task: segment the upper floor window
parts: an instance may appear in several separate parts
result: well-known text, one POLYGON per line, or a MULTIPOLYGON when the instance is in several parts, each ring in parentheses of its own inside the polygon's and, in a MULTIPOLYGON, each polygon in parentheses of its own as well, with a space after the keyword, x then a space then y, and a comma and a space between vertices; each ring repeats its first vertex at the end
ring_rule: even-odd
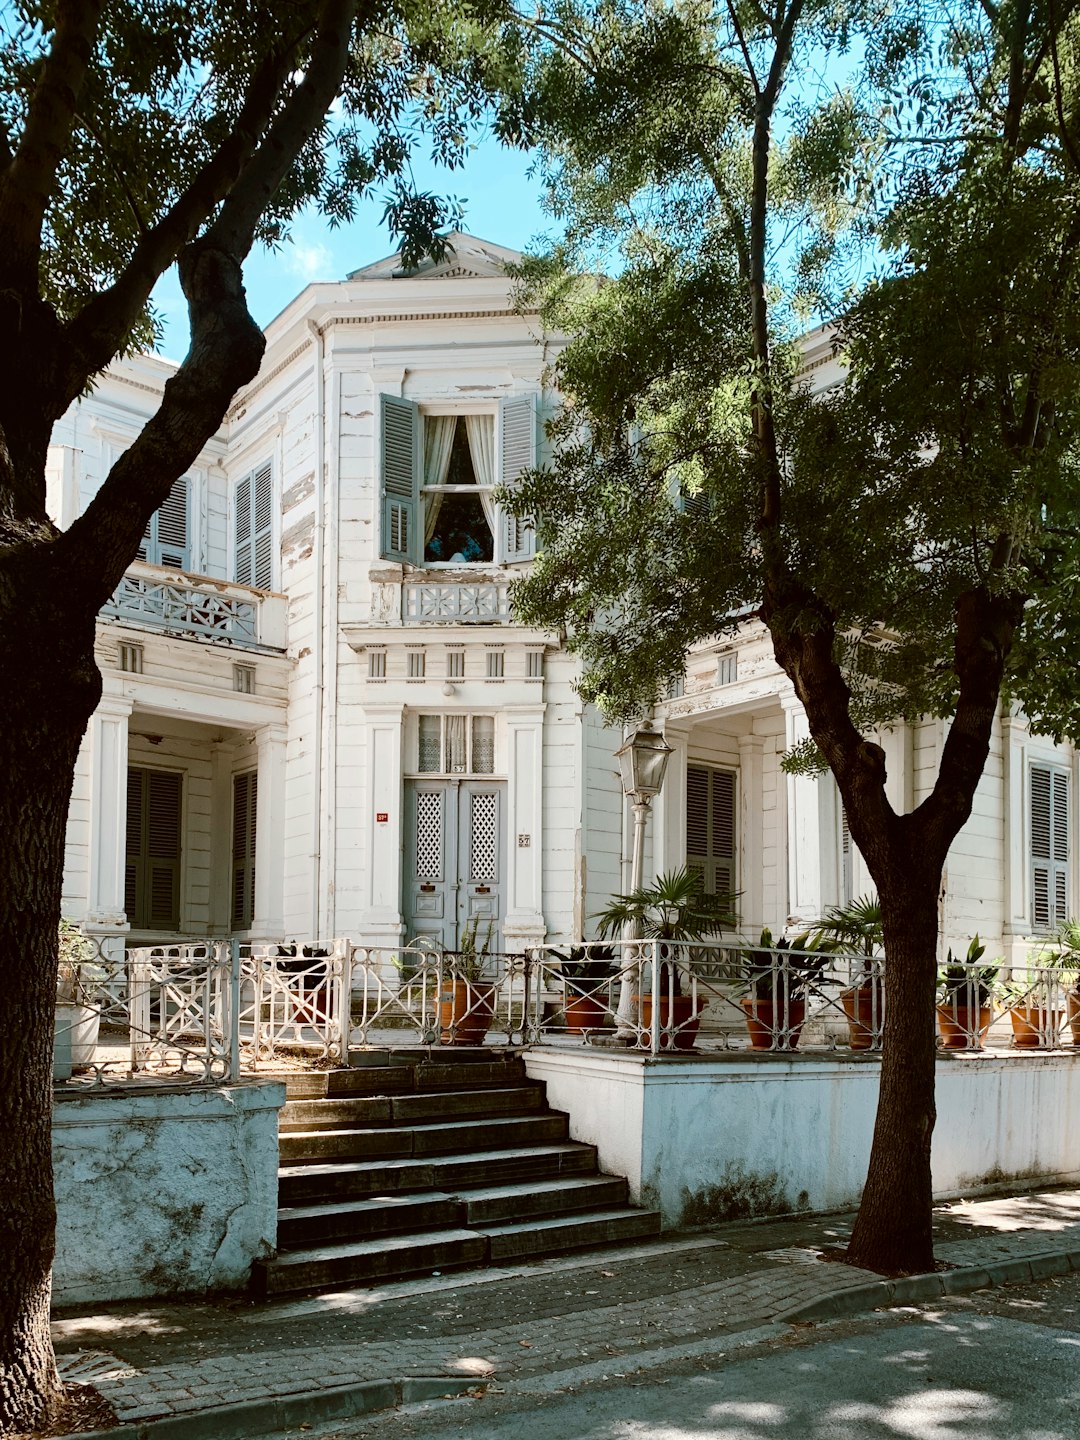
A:
POLYGON ((494 502, 494 489, 501 484, 510 484, 536 463, 535 414, 531 395, 501 400, 498 410, 483 414, 423 414, 414 402, 386 395, 381 397, 381 554, 384 559, 420 564, 464 565, 525 560, 534 554, 533 525, 509 514, 494 502))
POLYGON ((1051 765, 1033 764, 1030 768, 1030 849, 1032 909, 1032 924, 1036 931, 1054 930, 1069 917, 1069 862, 1070 856, 1069 777, 1067 770, 1051 765))
POLYGON ((174 482, 167 498, 150 518, 137 554, 139 560, 187 571, 190 567, 189 477, 183 476, 174 482))
POLYGON ((273 466, 269 459, 249 474, 237 481, 233 493, 234 577, 238 583, 269 590, 273 585, 273 466))

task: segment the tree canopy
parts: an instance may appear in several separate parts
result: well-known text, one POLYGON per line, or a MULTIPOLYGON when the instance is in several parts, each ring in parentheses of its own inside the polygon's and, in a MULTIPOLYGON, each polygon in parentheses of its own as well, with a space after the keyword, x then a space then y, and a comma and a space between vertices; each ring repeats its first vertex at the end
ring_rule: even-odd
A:
POLYGON ((514 600, 523 621, 564 629, 583 662, 582 693, 617 720, 645 712, 681 673, 687 647, 761 621, 808 720, 812 746, 787 762, 832 768, 850 828, 879 891, 886 956, 884 1046, 873 1152, 849 1257, 874 1269, 906 1273, 932 1264, 930 1142, 933 1133, 938 895, 948 849, 969 816, 1002 699, 1021 701, 1034 728, 1080 736, 1080 689, 1068 657, 1077 636, 1078 259, 1080 255, 1080 26, 1075 7, 1030 0, 840 0, 603 0, 598 4, 564 0, 549 16, 557 37, 531 54, 530 79, 510 123, 543 146, 554 211, 568 224, 565 245, 521 269, 525 291, 570 339, 553 368, 566 402, 555 463, 525 486, 516 508, 537 515, 541 558, 514 600), (949 716, 934 782, 909 814, 890 804, 878 727, 924 715, 949 716), (815 324, 843 362, 845 381, 816 394, 803 335, 815 324))

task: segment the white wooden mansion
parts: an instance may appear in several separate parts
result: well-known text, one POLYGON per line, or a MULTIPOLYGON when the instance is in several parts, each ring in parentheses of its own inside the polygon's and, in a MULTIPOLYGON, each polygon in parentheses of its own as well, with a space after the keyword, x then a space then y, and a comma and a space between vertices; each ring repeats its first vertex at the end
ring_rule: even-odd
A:
MULTIPOLYGON (((531 531, 498 510, 491 490, 543 456, 544 422, 556 401, 543 382, 553 343, 512 307, 502 248, 458 234, 449 262, 405 274, 394 256, 335 283, 310 285, 271 323, 263 369, 149 526, 142 553, 99 621, 97 650, 105 691, 82 748, 69 819, 63 910, 92 933, 127 941, 226 935, 258 939, 344 936, 379 944, 427 933, 453 949, 469 917, 494 920, 497 949, 592 934, 590 918, 628 879, 630 823, 613 754, 622 741, 573 692, 574 662, 555 637, 516 626, 509 613, 508 584, 530 557, 531 531)), ((713 884, 740 890, 744 933, 796 924, 871 888, 859 855, 849 846, 833 781, 785 777, 778 760, 806 723, 763 635, 750 628, 740 643, 691 653, 683 693, 657 712, 674 754, 649 829, 652 870, 698 861, 713 884)), ((942 899, 944 943, 963 946, 976 930, 994 953, 1025 955, 1024 939, 1078 909, 1076 754, 1030 733, 1022 717, 1003 717, 971 821, 952 849, 942 899)), ((146 356, 114 366, 57 427, 50 457, 50 511, 66 526, 155 408, 171 365, 146 356)), ((917 804, 933 776, 944 728, 934 721, 884 735, 894 804, 917 804)), ((836 379, 827 342, 811 336, 806 362, 816 382, 836 379)))

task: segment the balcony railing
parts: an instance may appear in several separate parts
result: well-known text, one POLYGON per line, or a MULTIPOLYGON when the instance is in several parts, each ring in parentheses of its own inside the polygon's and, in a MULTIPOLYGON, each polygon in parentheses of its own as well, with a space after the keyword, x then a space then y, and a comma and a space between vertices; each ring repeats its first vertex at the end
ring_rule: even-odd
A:
POLYGON ((285 648, 283 599, 275 595, 261 595, 245 587, 211 579, 189 577, 139 564, 131 566, 102 612, 102 616, 125 624, 188 638, 196 638, 220 645, 279 650, 285 648))
POLYGON ((504 581, 480 581, 473 583, 460 583, 406 580, 402 586, 402 622, 407 624, 456 623, 496 624, 509 622, 511 618, 509 583, 504 581))

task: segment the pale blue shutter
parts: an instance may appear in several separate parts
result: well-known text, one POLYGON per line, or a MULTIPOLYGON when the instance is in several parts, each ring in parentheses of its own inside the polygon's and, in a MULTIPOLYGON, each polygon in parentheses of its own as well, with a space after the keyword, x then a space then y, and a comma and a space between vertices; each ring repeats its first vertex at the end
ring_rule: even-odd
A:
POLYGON ((256 470, 252 478, 252 501, 253 509, 252 524, 253 578, 251 583, 260 588, 271 589, 273 585, 273 479, 271 462, 267 462, 256 470))
POLYGON ((253 580, 252 512, 251 495, 252 489, 251 476, 246 476, 236 483, 233 496, 234 506, 234 577, 237 583, 251 585, 253 580))
POLYGON ((189 518, 189 480, 185 475, 174 483, 166 500, 151 520, 156 529, 157 563, 187 571, 190 567, 189 518))
POLYGON ((1037 930, 1054 929, 1068 918, 1069 810, 1068 772, 1049 766, 1033 765, 1030 771, 1030 842, 1033 927, 1037 930))
MULTIPOLYGON (((514 486, 523 472, 536 467, 536 421, 533 395, 507 398, 500 403, 499 432, 500 482, 505 486, 514 486)), ((515 516, 500 506, 502 554, 495 558, 510 562, 528 560, 535 554, 535 527, 531 518, 515 516)))
POLYGON ((686 866, 704 875, 704 890, 709 894, 731 892, 735 889, 736 824, 735 819, 735 774, 729 771, 691 765, 687 769, 686 798, 686 866))
POLYGON ((422 447, 419 410, 412 402, 389 395, 381 395, 381 558, 392 561, 420 563, 423 550, 423 522, 420 492, 422 447))

